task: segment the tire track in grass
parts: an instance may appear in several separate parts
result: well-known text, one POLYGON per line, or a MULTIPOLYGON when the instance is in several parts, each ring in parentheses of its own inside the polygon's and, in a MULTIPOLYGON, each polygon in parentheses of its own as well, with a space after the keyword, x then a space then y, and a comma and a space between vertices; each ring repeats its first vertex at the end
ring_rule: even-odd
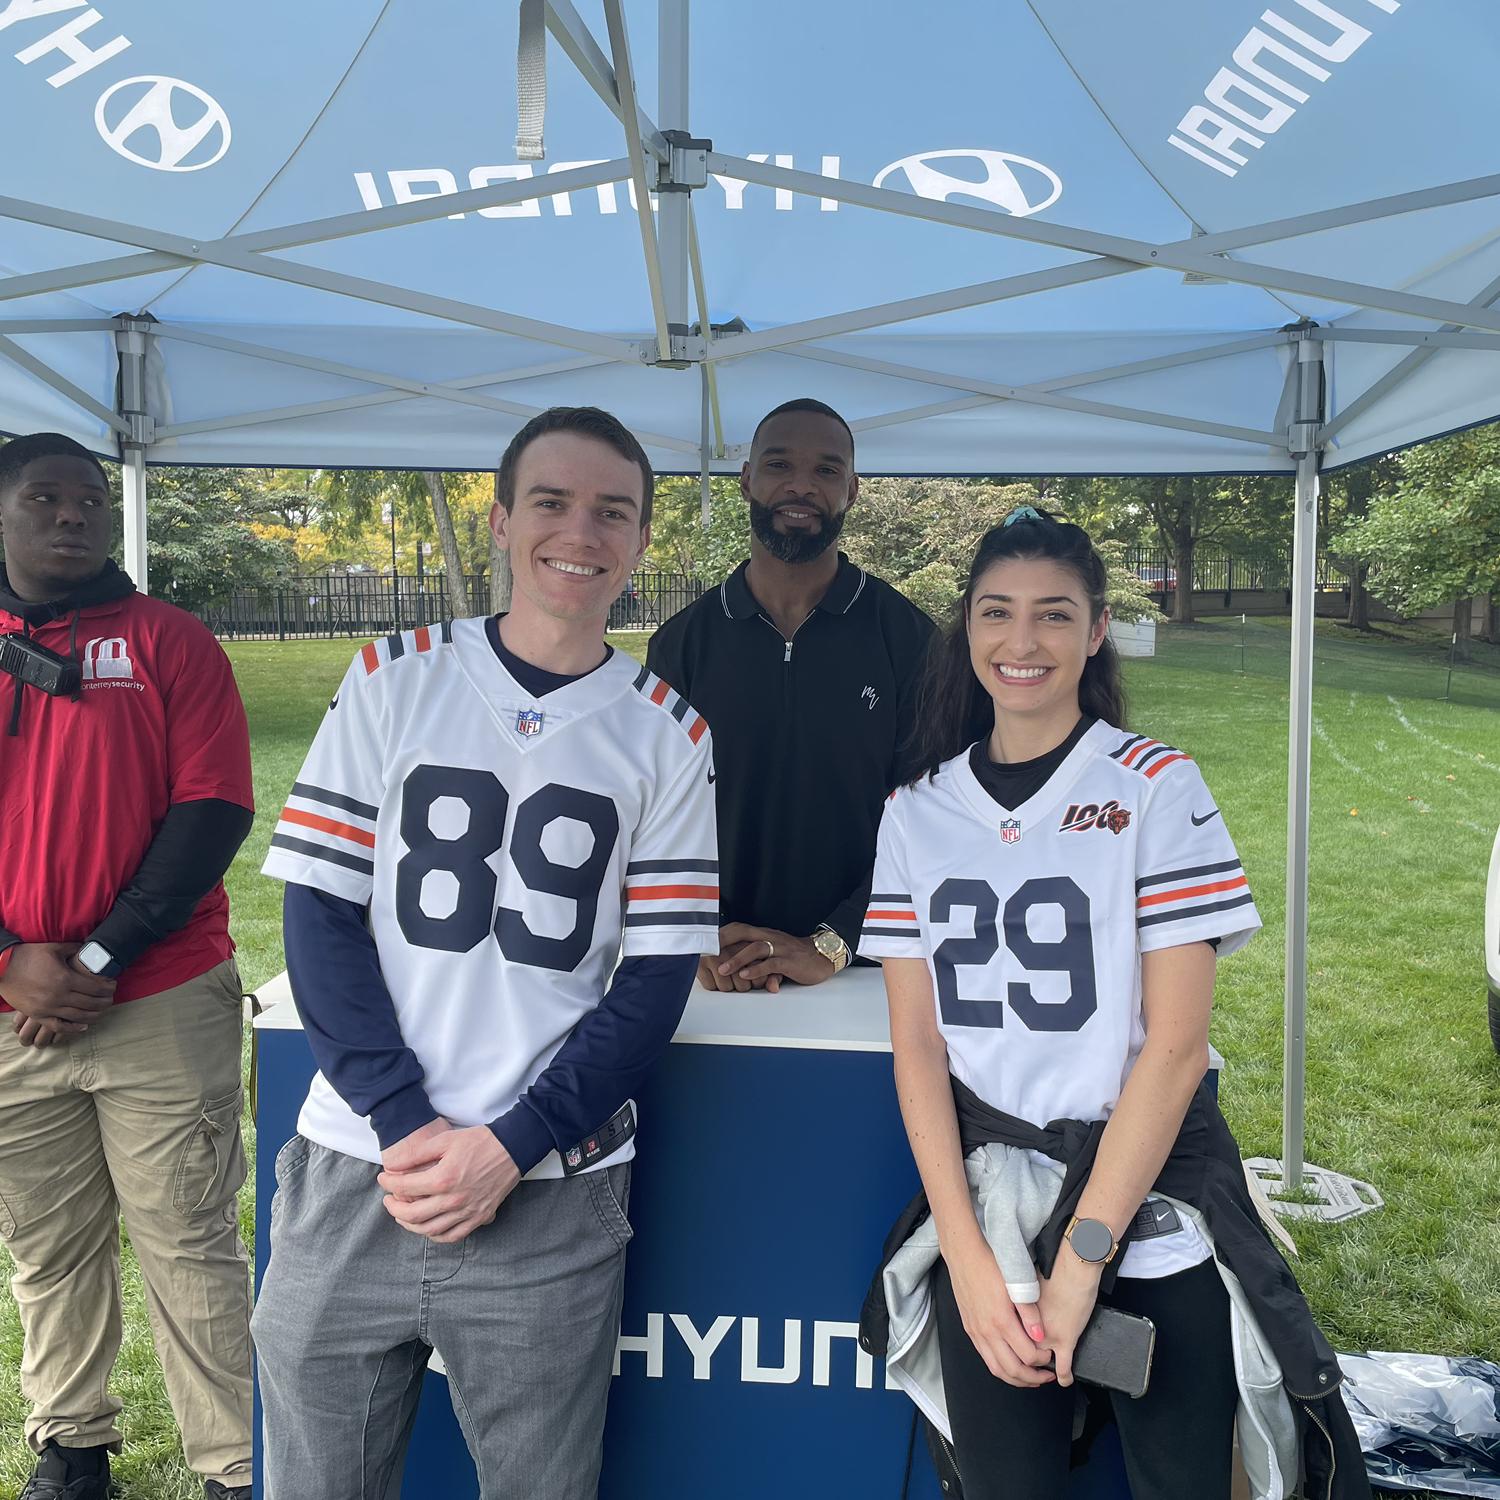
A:
POLYGON ((1390 694, 1386 696, 1399 724, 1411 734, 1445 752, 1496 774, 1500 774, 1500 765, 1479 757, 1474 753, 1448 744, 1421 728, 1406 717, 1399 700, 1390 694))
MULTIPOLYGON (((1342 768, 1366 781, 1394 799, 1405 798, 1408 805, 1420 814, 1432 814, 1433 807, 1421 798, 1401 793, 1369 771, 1350 760, 1341 752, 1318 718, 1314 716, 1312 720, 1313 733, 1334 761, 1342 768)), ((1486 834, 1486 829, 1469 819, 1455 819, 1459 825, 1481 834, 1486 834)))
MULTIPOLYGON (((1318 717, 1314 716, 1312 720, 1312 732, 1334 762, 1350 773, 1372 784, 1394 798, 1403 796, 1372 773, 1348 759, 1338 748, 1318 717)), ((1410 805, 1418 812, 1425 814, 1432 812, 1431 806, 1419 798, 1411 798, 1410 805)))
MULTIPOLYGON (((1464 766, 1474 766, 1500 775, 1500 766, 1478 754, 1449 744, 1430 733, 1408 718, 1403 711, 1401 703, 1395 696, 1387 694, 1387 699, 1398 723, 1416 738, 1453 757, 1464 766)), ((1457 819, 1458 824, 1488 836, 1486 828, 1467 819, 1457 819)), ((1459 787, 1460 793, 1468 793, 1468 787, 1459 787)))

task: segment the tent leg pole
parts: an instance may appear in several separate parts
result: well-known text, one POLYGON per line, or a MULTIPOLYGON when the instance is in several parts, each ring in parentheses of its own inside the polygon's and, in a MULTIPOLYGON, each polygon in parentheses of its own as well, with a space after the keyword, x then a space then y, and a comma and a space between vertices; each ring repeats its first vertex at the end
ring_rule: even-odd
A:
POLYGON ((123 501, 123 566, 142 594, 149 592, 147 560, 147 480, 144 447, 127 446, 122 459, 123 501))
POLYGON ((1290 695, 1285 967, 1283 1182, 1293 1192, 1301 1188, 1305 1158, 1305 1087, 1307 978, 1308 875, 1314 600, 1320 458, 1314 439, 1322 415, 1322 344, 1313 338, 1298 339, 1298 398, 1289 447, 1296 458, 1294 547, 1292 583, 1291 689, 1290 695))
POLYGON ((155 424, 147 408, 146 385, 146 359, 152 321, 148 318, 121 317, 117 323, 115 338, 119 363, 119 414, 129 426, 129 434, 120 439, 123 501, 123 566, 142 594, 149 593, 147 541, 147 495, 146 450, 154 438, 155 424))
MULTIPOLYGON (((690 64, 689 50, 690 0, 659 0, 658 31, 658 125, 663 131, 688 132, 690 64)), ((690 263, 689 234, 690 192, 665 190, 658 195, 657 238, 669 328, 675 336, 686 336, 690 320, 690 263)))
POLYGON ((702 529, 706 531, 710 528, 712 517, 711 471, 712 439, 710 381, 712 377, 711 367, 705 363, 700 366, 700 518, 702 529))

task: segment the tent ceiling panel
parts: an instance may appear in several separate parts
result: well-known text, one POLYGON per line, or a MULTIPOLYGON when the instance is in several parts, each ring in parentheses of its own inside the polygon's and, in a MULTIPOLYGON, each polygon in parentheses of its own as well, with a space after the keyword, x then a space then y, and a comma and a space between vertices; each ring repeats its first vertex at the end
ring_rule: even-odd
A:
MULTIPOLYGON (((1112 0, 972 0, 928 14, 885 0, 849 9, 772 0, 754 7, 700 4, 691 14, 688 127, 713 144, 700 179, 684 154, 709 319, 749 329, 671 351, 681 361, 713 360, 728 441, 740 441, 766 406, 810 388, 862 424, 861 464, 894 471, 1289 469, 1273 449, 1290 341, 1275 331, 1300 316, 1353 328, 1500 328, 1500 310, 1465 311, 1500 275, 1500 141, 1474 117, 1500 59, 1487 0, 1424 7, 1392 0, 1163 0, 1149 18, 1112 0), (1183 365, 1168 357, 1257 336, 1272 343, 1183 365)), ((66 14, 0 9, 0 121, 12 141, 0 237, 0 318, 149 310, 167 336, 177 326, 292 352, 298 364, 166 337, 156 340, 153 461, 481 465, 526 408, 598 399, 659 438, 657 459, 679 468, 701 437, 701 378, 653 366, 667 293, 652 299, 646 264, 683 264, 685 214, 656 211, 657 252, 647 256, 612 74, 618 47, 603 0, 553 2, 543 159, 516 157, 516 6, 360 0, 323 8, 270 0, 243 24, 187 0, 99 0, 75 34, 66 14)), ((1500 366, 1491 353, 1328 344, 1338 456, 1500 413, 1500 366)), ((114 339, 94 331, 21 345, 83 394, 75 408, 22 360, 0 359, 0 428, 28 427, 39 414, 109 450, 92 403, 114 401, 114 339)), ((624 0, 645 156, 660 150, 656 3, 624 0)), ((670 321, 695 321, 691 295, 670 321)))

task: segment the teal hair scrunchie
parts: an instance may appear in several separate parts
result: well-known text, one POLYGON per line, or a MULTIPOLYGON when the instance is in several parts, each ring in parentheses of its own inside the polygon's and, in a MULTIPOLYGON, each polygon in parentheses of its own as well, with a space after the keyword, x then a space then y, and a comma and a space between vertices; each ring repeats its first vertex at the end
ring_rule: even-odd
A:
POLYGON ((1002 526, 1008 527, 1018 522, 1030 520, 1043 523, 1047 518, 1032 506, 1028 504, 1016 507, 1002 522, 1002 526))

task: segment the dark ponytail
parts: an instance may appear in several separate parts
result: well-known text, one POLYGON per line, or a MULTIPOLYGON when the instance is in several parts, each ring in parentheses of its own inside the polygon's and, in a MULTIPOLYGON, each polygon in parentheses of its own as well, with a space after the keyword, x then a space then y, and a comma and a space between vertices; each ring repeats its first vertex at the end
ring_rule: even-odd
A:
MULTIPOLYGON (((1097 622, 1106 605, 1107 572, 1102 559, 1082 528, 1026 506, 983 534, 972 561, 965 590, 949 628, 934 640, 918 700, 914 781, 933 774, 939 766, 994 730, 994 701, 971 667, 967 626, 969 610, 979 581, 992 565, 1003 560, 1050 560, 1071 570, 1079 580, 1088 601, 1091 624, 1097 622)), ((1125 727, 1127 708, 1118 654, 1107 634, 1098 651, 1086 661, 1077 692, 1082 713, 1119 727, 1125 727)))

